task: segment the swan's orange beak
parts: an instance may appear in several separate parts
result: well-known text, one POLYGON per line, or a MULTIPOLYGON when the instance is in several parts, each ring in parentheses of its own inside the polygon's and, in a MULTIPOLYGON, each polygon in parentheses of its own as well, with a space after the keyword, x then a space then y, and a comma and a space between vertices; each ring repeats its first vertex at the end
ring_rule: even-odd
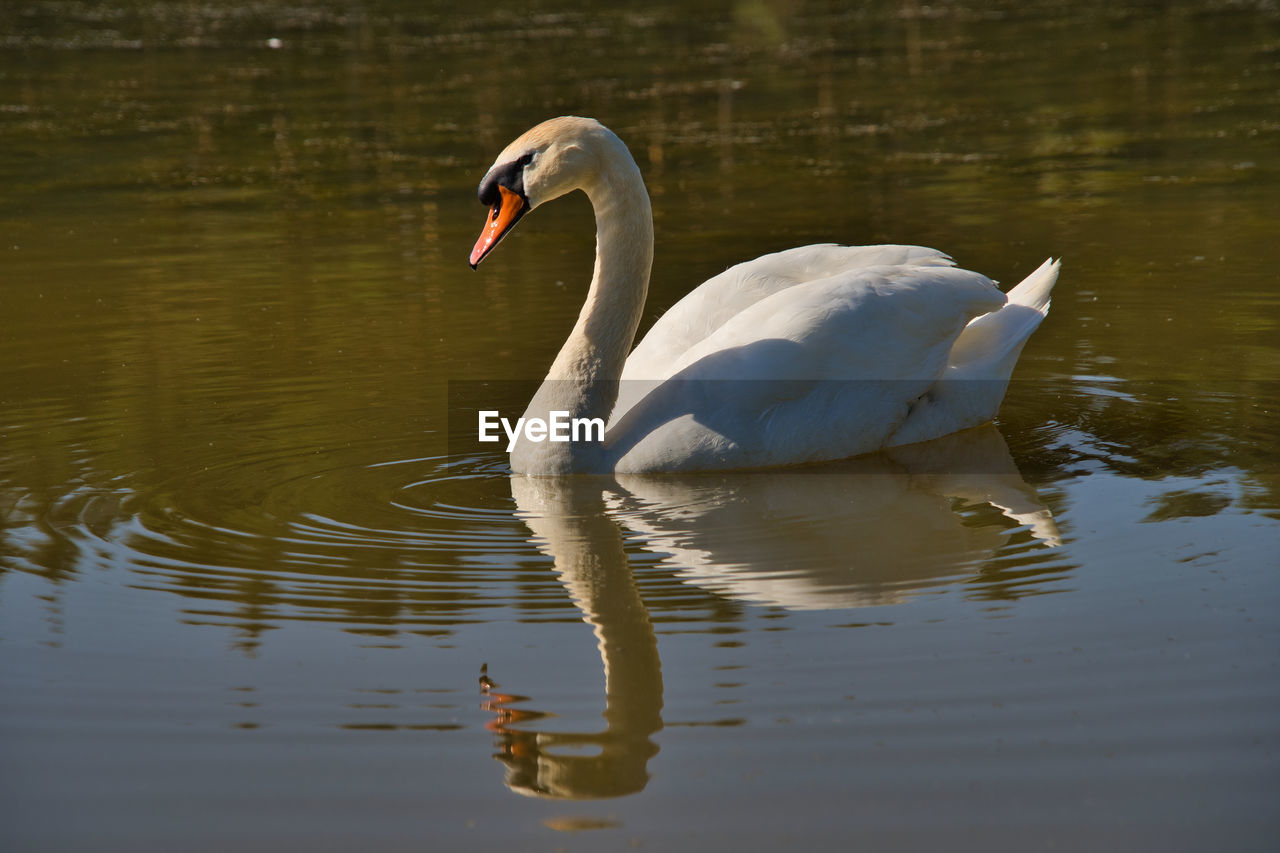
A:
POLYGON ((484 257, 500 242, 527 210, 527 204, 521 195, 499 184, 499 200, 494 204, 484 227, 470 255, 469 264, 474 270, 484 257))

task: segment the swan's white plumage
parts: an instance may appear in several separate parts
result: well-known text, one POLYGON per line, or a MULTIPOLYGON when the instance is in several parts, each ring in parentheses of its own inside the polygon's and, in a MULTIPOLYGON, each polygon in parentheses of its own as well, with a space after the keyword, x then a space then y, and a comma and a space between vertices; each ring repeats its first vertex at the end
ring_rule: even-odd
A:
POLYGON ((609 419, 603 447, 516 446, 511 461, 516 472, 541 475, 589 471, 635 472, 760 467, 835 459, 934 438, 993 419, 1023 344, 1045 315, 1059 264, 1049 260, 1005 297, 988 277, 955 267, 947 255, 924 247, 812 245, 775 253, 732 267, 689 293, 658 319, 634 351, 627 354, 643 306, 653 245, 649 201, 633 159, 613 134, 592 120, 568 117, 543 123, 506 148, 487 177, 508 173, 515 158, 537 152, 520 177, 531 207, 578 187, 588 192, 597 214, 597 270, 577 324, 525 415, 536 417, 558 409, 609 419))
POLYGON ((720 460, 749 459, 753 465, 772 466, 846 457, 886 447, 910 414, 913 403, 930 390, 945 371, 952 345, 970 320, 1003 306, 1006 298, 986 276, 952 267, 900 265, 857 268, 791 286, 751 303, 667 365, 654 365, 655 373, 624 382, 609 439, 619 451, 618 471, 670 470, 686 453, 695 467, 727 467, 720 460), (631 448, 623 445, 632 435, 641 437, 631 448), (697 412, 672 419, 672 412, 697 412))
POLYGON ((1060 267, 1060 261, 1047 260, 1007 295, 1007 303, 998 310, 981 315, 969 322, 950 349, 946 369, 927 395, 914 405, 910 416, 888 442, 888 446, 897 446, 931 439, 991 420, 999 409, 1014 367, 1027 340, 1047 314, 1052 290, 1060 267))
POLYGON ((819 243, 769 254, 734 266, 711 278, 682 298, 661 316, 629 356, 623 374, 623 380, 660 375, 675 360, 726 322, 760 300, 792 287, 874 266, 953 266, 952 260, 937 250, 915 246, 844 246, 819 243))

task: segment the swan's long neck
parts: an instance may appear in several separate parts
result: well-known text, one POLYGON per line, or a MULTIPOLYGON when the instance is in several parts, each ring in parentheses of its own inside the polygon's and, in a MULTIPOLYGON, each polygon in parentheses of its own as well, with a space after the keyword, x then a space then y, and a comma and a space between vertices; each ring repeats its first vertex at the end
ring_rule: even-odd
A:
MULTIPOLYGON (((525 417, 548 418, 551 412, 567 412, 570 418, 598 419, 607 424, 618 395, 618 382, 636 333, 646 298, 653 254, 653 228, 651 206, 639 169, 625 146, 613 136, 615 144, 601 150, 599 171, 583 186, 594 208, 597 228, 597 243, 593 279, 575 326, 554 361, 544 381, 527 408, 525 417)), ((598 470, 602 448, 575 442, 533 442, 520 440, 511 453, 513 471, 530 474, 555 474, 598 470)))
MULTIPOLYGON (((594 208, 597 228, 597 244, 593 279, 576 324, 550 369, 547 379, 576 381, 617 380, 631 348, 646 298, 653 252, 653 232, 650 202, 638 170, 628 153, 625 163, 614 163, 613 174, 604 174, 591 186, 585 188, 594 208)), ((602 413, 606 418, 614 403, 611 398, 602 413)))

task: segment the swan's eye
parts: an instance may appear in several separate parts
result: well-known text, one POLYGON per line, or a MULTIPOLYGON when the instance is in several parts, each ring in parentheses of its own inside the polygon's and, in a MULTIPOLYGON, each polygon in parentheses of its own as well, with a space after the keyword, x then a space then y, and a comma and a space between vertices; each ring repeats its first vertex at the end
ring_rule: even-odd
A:
POLYGON ((528 152, 520 157, 517 163, 520 168, 523 168, 531 164, 535 161, 538 152, 528 152))

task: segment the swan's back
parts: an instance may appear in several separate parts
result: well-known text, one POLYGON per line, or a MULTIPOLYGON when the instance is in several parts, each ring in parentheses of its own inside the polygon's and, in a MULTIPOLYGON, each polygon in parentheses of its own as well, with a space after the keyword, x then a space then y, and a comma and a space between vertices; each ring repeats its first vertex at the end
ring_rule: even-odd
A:
POLYGON ((815 244, 773 253, 736 265, 709 279, 680 300, 661 316, 628 357, 621 379, 660 379, 671 375, 673 366, 679 358, 729 321, 763 299, 800 284, 852 273, 865 268, 891 266, 950 267, 954 262, 944 253, 926 247, 894 245, 850 246, 815 244))

